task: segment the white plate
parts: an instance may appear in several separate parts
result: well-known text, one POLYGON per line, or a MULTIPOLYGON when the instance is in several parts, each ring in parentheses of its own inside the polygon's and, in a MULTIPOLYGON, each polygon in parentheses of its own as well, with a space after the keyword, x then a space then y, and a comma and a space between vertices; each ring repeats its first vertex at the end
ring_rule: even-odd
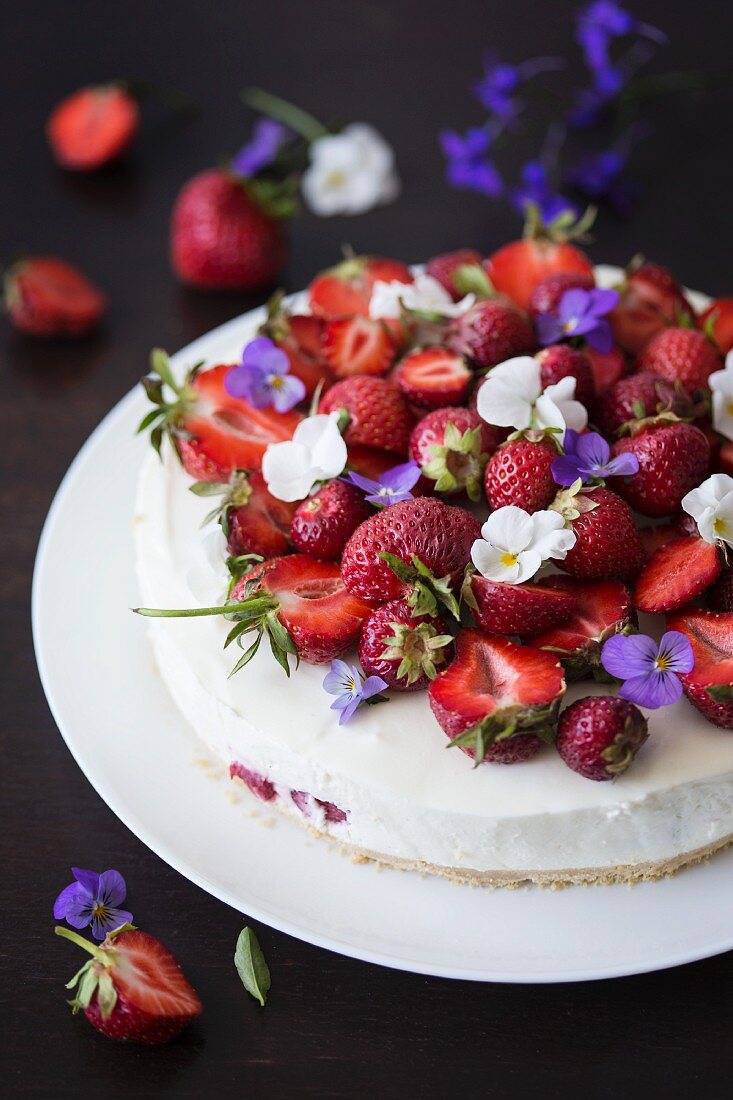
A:
MULTIPOLYGON (((139 621, 127 610, 138 601, 131 531, 137 473, 147 444, 133 432, 146 407, 141 393, 132 392, 117 405, 82 448, 57 493, 42 534, 34 575, 33 629, 40 676, 56 722, 84 774, 120 819, 159 856, 208 892, 254 918, 304 940, 363 960, 422 973, 476 980, 543 982, 596 979, 663 968, 720 953, 733 947, 733 849, 667 880, 639 885, 572 888, 556 892, 529 887, 511 891, 472 889, 443 880, 352 863, 328 843, 315 841, 295 823, 271 816, 246 792, 234 797, 229 782, 194 763, 205 754, 164 690, 139 621)), ((243 341, 254 320, 251 315, 223 325, 174 357, 177 363, 213 362, 243 341)))

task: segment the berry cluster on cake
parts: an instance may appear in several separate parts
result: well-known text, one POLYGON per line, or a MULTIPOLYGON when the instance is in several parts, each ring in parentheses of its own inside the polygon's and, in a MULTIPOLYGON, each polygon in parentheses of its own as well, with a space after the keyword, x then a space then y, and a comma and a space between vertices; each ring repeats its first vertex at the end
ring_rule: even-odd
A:
POLYGON ((577 245, 541 236, 512 242, 486 258, 471 249, 438 256, 416 271, 392 259, 350 256, 290 301, 277 294, 226 363, 196 366, 182 379, 159 351, 143 384, 153 406, 141 424, 155 445, 141 473, 136 530, 139 575, 157 661, 171 694, 196 731, 254 796, 363 856, 482 883, 619 881, 661 875, 716 851, 733 839, 733 650, 733 362, 723 360, 733 341, 728 307, 688 295, 667 269, 642 261, 622 273, 595 268, 577 245))

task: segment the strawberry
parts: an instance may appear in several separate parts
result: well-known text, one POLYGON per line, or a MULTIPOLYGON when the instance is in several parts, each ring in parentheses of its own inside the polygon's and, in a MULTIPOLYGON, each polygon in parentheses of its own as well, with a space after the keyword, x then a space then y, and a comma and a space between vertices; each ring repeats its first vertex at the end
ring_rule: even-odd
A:
POLYGON ((266 335, 286 353, 290 362, 290 372, 304 383, 307 397, 311 398, 320 385, 323 391, 332 383, 333 379, 323 354, 322 344, 325 325, 322 319, 311 315, 290 314, 283 304, 283 293, 279 290, 267 303, 268 317, 258 331, 258 335, 266 335))
POLYGON ((380 676, 390 688, 400 691, 412 691, 424 689, 436 675, 437 666, 444 664, 454 641, 442 620, 416 614, 405 601, 397 599, 384 604, 369 615, 363 623, 359 644, 359 659, 366 674, 380 676))
POLYGON ((234 761, 230 765, 229 770, 230 780, 239 779, 248 788, 251 793, 261 801, 267 803, 277 801, 277 792, 273 783, 260 773, 246 767, 239 762, 234 761))
POLYGON ((384 323, 356 314, 351 316, 337 318, 327 322, 323 338, 323 351, 326 361, 337 378, 346 378, 353 375, 383 375, 388 372, 395 358, 397 349, 390 333, 384 323))
POLYGON ((592 290, 595 286, 595 278, 592 273, 582 272, 561 272, 548 276, 538 283, 532 292, 528 307, 529 314, 534 317, 542 313, 555 313, 558 309, 565 292, 570 289, 592 290))
POLYGON ((621 349, 615 346, 608 352, 601 352, 586 345, 585 353, 589 360, 593 372, 596 390, 597 394, 601 394, 629 372, 629 365, 621 349))
POLYGON ((553 507, 565 515, 576 537, 575 544, 559 564, 563 570, 575 576, 596 579, 635 576, 645 559, 644 551, 628 504, 614 492, 603 487, 583 488, 577 495, 572 488, 558 494, 553 507))
POLYGON ((572 377, 576 379, 575 398, 588 408, 591 404, 595 395, 595 379, 589 359, 584 352, 563 344, 557 344, 540 350, 535 356, 541 367, 541 382, 543 389, 558 382, 565 377, 572 377))
POLYGON ((74 171, 94 171, 114 161, 128 149, 137 135, 139 127, 139 109, 137 101, 123 85, 113 83, 82 88, 62 100, 51 112, 46 123, 46 136, 55 161, 63 168, 74 171))
POLYGON ((552 575, 543 579, 543 587, 573 598, 574 606, 570 615, 562 624, 545 630, 530 639, 528 644, 552 653, 560 659, 570 681, 592 677, 598 679, 607 679, 600 662, 600 654, 603 643, 613 634, 631 632, 637 623, 629 591, 622 582, 614 580, 591 581, 557 575, 552 575))
POLYGON ((475 629, 463 629, 456 639, 456 659, 431 682, 428 699, 434 716, 451 741, 475 760, 475 767, 483 761, 509 764, 524 761, 535 755, 544 742, 553 739, 560 700, 566 688, 561 666, 554 656, 521 646, 505 638, 487 634, 475 629))
POLYGON ((333 480, 320 488, 316 493, 299 504, 292 518, 291 539, 296 548, 301 552, 320 559, 331 560, 339 559, 346 543, 357 527, 370 516, 371 511, 362 494, 356 487, 339 480, 333 480))
POLYGON ((694 658, 694 666, 692 672, 679 674, 684 691, 688 698, 707 720, 722 728, 733 729, 733 612, 719 613, 690 607, 667 617, 667 629, 683 632, 691 642, 694 658))
POLYGON ((227 549, 232 556, 257 555, 266 559, 278 557, 290 549, 290 526, 297 504, 282 501, 271 495, 261 473, 235 470, 226 484, 203 478, 189 488, 198 496, 222 495, 223 499, 206 520, 217 519, 227 539, 227 549))
POLYGON ((532 326, 525 315, 508 302, 499 298, 479 301, 453 323, 447 334, 447 342, 451 349, 469 358, 479 369, 487 369, 515 356, 532 353, 536 347, 536 341, 532 326))
POLYGON ((729 573, 725 573, 712 587, 708 593, 708 604, 711 609, 717 611, 729 612, 733 611, 733 574, 729 573))
POLYGON ((700 315, 699 320, 701 326, 705 331, 709 331, 720 350, 724 355, 733 349, 733 297, 715 299, 707 309, 700 315))
POLYGON ((461 289, 463 276, 471 278, 476 268, 483 275, 482 267, 483 257, 477 251, 470 249, 462 249, 446 253, 440 254, 428 260, 426 266, 426 273, 437 280, 452 297, 456 302, 467 293, 467 289, 461 289), (461 270, 466 268, 471 269, 468 273, 461 270))
POLYGON ((639 528, 638 532, 648 560, 656 550, 680 537, 680 532, 673 524, 667 523, 667 524, 651 526, 639 528))
POLYGON ((693 394, 706 387, 709 374, 723 368, 723 361, 719 351, 704 333, 696 329, 668 327, 659 332, 642 350, 637 361, 637 369, 651 372, 673 384, 679 383, 688 393, 693 394))
POLYGON ((259 470, 264 452, 269 444, 290 439, 301 419, 298 412, 279 413, 269 408, 255 408, 243 399, 231 396, 226 390, 225 379, 232 367, 222 364, 206 370, 194 366, 181 384, 173 377, 167 355, 158 348, 151 355, 152 373, 143 379, 143 386, 154 407, 142 420, 138 432, 151 427, 150 439, 158 453, 165 433, 177 449, 187 471, 194 479, 221 482, 226 481, 234 469, 259 470), (173 393, 173 401, 166 396, 165 388, 173 393))
POLYGON ((638 610, 649 613, 657 613, 675 610, 692 601, 713 584, 721 572, 721 564, 716 546, 707 542, 696 536, 680 536, 654 552, 638 576, 634 593, 634 603, 638 610))
POLYGON ((412 352, 403 359, 393 373, 392 378, 407 401, 418 408, 430 409, 464 404, 473 376, 463 356, 444 347, 432 347, 412 352))
POLYGON ((413 277, 408 267, 399 261, 369 256, 351 256, 336 266, 320 274, 313 280, 308 289, 311 312, 328 320, 355 314, 368 317, 372 291, 377 281, 390 282, 413 283, 413 277))
POLYGON ((636 356, 653 337, 667 326, 693 322, 695 318, 694 310, 685 297, 679 284, 669 271, 658 264, 643 262, 637 265, 630 265, 625 280, 619 288, 620 302, 610 316, 616 341, 624 351, 636 356))
POLYGON ((412 608, 423 612, 426 606, 435 612, 436 600, 430 598, 430 592, 455 612, 458 606, 449 591, 460 583, 474 542, 480 535, 479 523, 467 512, 430 497, 421 497, 390 506, 370 517, 353 534, 345 548, 342 560, 342 573, 347 589, 361 599, 380 603, 399 598, 411 588, 412 608))
POLYGON ((647 371, 640 372, 620 379, 597 397, 593 406, 593 421, 604 435, 613 436, 629 421, 650 417, 659 412, 670 410, 681 416, 689 404, 685 391, 647 371))
POLYGON ((547 508, 555 496, 557 487, 551 472, 551 464, 558 454, 557 446, 549 439, 536 441, 521 437, 509 440, 500 446, 488 461, 484 482, 487 499, 492 510, 508 505, 516 505, 531 513, 547 508))
POLYGON ((382 474, 395 465, 395 456, 388 452, 367 446, 353 444, 348 447, 348 457, 347 468, 373 480, 379 480, 382 474))
POLYGON ((410 437, 410 457, 421 466, 423 475, 433 483, 435 493, 453 494, 465 491, 471 500, 478 501, 481 496, 481 488, 492 435, 477 413, 467 408, 440 408, 429 413, 417 423, 410 437))
POLYGON ((612 780, 626 771, 648 736, 648 721, 637 707, 623 698, 610 696, 591 696, 576 701, 563 712, 559 722, 556 744, 559 754, 570 769, 589 779, 599 781, 612 780))
POLYGON ((515 585, 490 580, 476 573, 468 572, 462 591, 464 602, 470 607, 479 626, 489 633, 526 636, 537 634, 565 622, 571 615, 575 607, 575 597, 570 593, 549 585, 543 580, 515 585))
POLYGON ((492 285, 498 293, 505 294, 521 309, 525 310, 529 308, 533 293, 538 285, 552 275, 567 274, 593 277, 593 267, 587 256, 570 242, 572 238, 582 235, 588 223, 586 218, 574 226, 544 227, 536 217, 531 216, 527 222, 523 239, 511 242, 494 252, 485 263, 485 268, 492 285))
POLYGON ((221 169, 210 169, 197 174, 185 184, 177 197, 172 214, 170 247, 173 270, 182 283, 203 290, 255 291, 272 283, 286 262, 288 250, 282 221, 265 212, 247 188, 246 182, 221 169))
POLYGON ((171 952, 154 937, 127 924, 109 933, 99 946, 66 928, 56 927, 56 933, 81 947, 92 956, 66 987, 76 989, 76 995, 70 1003, 75 1014, 82 1009, 90 1023, 100 1032, 110 1038, 152 1045, 166 1042, 174 1038, 203 1011, 203 1006, 171 952))
POLYGON ((631 434, 618 440, 612 448, 612 457, 627 453, 635 455, 639 464, 639 471, 631 476, 616 479, 615 484, 618 492, 638 513, 655 518, 669 516, 679 508, 683 497, 704 480, 710 468, 710 446, 704 433, 693 425, 677 420, 673 414, 663 414, 658 418, 635 421, 630 425, 631 434))
POLYGON ((46 337, 78 337, 86 335, 97 327, 108 306, 108 299, 80 271, 62 259, 46 256, 21 258, 4 275, 4 302, 9 319, 16 329, 28 335, 46 337))
POLYGON ((353 444, 370 447, 404 457, 407 452, 413 418, 402 396, 394 385, 385 379, 368 376, 355 376, 336 383, 322 398, 319 404, 319 412, 328 413, 345 408, 350 420, 343 436, 349 446, 353 444))

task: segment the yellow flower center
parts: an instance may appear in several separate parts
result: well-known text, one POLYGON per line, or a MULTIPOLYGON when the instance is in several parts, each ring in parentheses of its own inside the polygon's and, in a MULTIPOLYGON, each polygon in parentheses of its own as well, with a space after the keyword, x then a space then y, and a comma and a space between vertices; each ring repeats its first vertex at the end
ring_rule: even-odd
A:
POLYGON ((733 417, 733 401, 730 401, 727 406, 727 413, 728 415, 733 417))
POLYGON ((343 186, 346 180, 346 175, 344 171, 340 170, 332 170, 326 177, 325 182, 326 186, 335 189, 343 186))
POLYGON ((502 555, 501 560, 502 564, 507 567, 511 567, 516 565, 518 560, 516 555, 507 552, 502 555))
POLYGON ((657 670, 662 671, 667 671, 670 667, 670 660, 668 655, 664 654, 659 654, 655 661, 655 666, 657 670))
POLYGON ((93 911, 93 915, 95 918, 102 919, 105 915, 105 906, 101 903, 98 902, 94 907, 93 911))
POLYGON ((273 375, 270 379, 270 385, 273 389, 277 389, 282 388, 283 384, 283 380, 282 376, 277 375, 273 375))
POLYGON ((720 518, 716 518, 714 525, 714 530, 716 534, 722 536, 726 534, 728 529, 728 524, 724 519, 720 518))

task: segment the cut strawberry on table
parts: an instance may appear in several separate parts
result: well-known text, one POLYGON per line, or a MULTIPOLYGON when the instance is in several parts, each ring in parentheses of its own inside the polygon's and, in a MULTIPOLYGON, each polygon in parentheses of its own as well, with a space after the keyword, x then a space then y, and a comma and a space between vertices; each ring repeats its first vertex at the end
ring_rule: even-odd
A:
POLYGON ((619 288, 620 301, 610 316, 615 338, 620 347, 631 355, 639 353, 655 335, 670 325, 694 324, 695 313, 674 276, 661 265, 644 261, 632 263, 627 270, 625 279, 619 288))
POLYGON ((383 375, 388 372, 396 356, 397 350, 391 334, 382 322, 357 314, 350 317, 337 318, 327 322, 323 337, 323 353, 330 369, 337 378, 346 378, 353 375, 383 375))
POLYGON ((348 446, 357 445, 385 451, 404 457, 407 453, 410 434, 414 422, 413 417, 398 389, 387 379, 368 376, 354 376, 338 382, 324 395, 319 404, 319 413, 339 412, 342 408, 346 410, 349 418, 344 437, 348 446))
POLYGON ((408 267, 399 261, 379 257, 353 256, 317 276, 307 289, 312 313, 329 320, 357 314, 368 318, 372 291, 377 281, 390 282, 413 283, 413 276, 408 267))
POLYGON ((677 612, 667 618, 667 629, 681 631, 691 642, 695 665, 690 673, 679 674, 685 694, 709 722, 726 729, 733 729, 733 612, 721 613, 695 608, 677 612))
POLYGON ((462 590, 463 600, 470 608, 479 626, 489 633, 525 636, 536 635, 567 621, 575 609, 576 599, 573 593, 541 579, 533 583, 511 584, 490 580, 476 573, 468 572, 462 590))
POLYGON ((638 576, 634 593, 634 603, 638 610, 650 613, 658 613, 675 610, 697 598, 716 581, 722 569, 718 550, 715 545, 695 536, 682 536, 657 550, 648 561, 638 576))
POLYGON ((444 347, 434 347, 413 352, 403 358, 393 373, 392 378, 405 398, 410 404, 422 409, 430 409, 464 404, 474 375, 463 356, 444 347))
POLYGON ((139 130, 139 108, 136 98, 119 82, 82 88, 62 100, 52 111, 46 124, 46 136, 54 158, 61 167, 74 171, 96 171, 120 157, 132 143, 139 130))
POLYGON ((85 336, 96 328, 107 309, 108 299, 83 273, 62 259, 50 256, 35 256, 21 259, 12 265, 4 275, 4 303, 9 319, 15 328, 28 335, 52 338, 56 337, 67 338, 85 336))
POLYGON ((518 645, 508 639, 473 629, 463 629, 456 639, 456 656, 451 665, 434 679, 429 688, 430 706, 438 722, 451 741, 475 760, 475 767, 483 761, 509 764, 524 761, 535 755, 545 741, 553 741, 560 701, 565 690, 565 681, 561 664, 552 655, 518 645))
POLYGON ((203 1006, 171 952, 151 935, 126 924, 108 934, 102 944, 96 946, 68 928, 56 927, 56 933, 83 948, 92 957, 67 985, 69 989, 76 987, 74 999, 70 1002, 74 1013, 82 1010, 95 1028, 109 1038, 153 1045, 170 1041, 203 1011, 203 1006))
POLYGON ((553 575, 543 579, 542 585, 573 598, 574 606, 570 615, 562 624, 531 637, 527 644, 553 653, 560 659, 570 680, 584 679, 590 676, 607 680, 600 663, 600 651, 606 639, 616 633, 633 631, 636 621, 630 592, 622 582, 615 580, 583 580, 578 578, 553 575))

